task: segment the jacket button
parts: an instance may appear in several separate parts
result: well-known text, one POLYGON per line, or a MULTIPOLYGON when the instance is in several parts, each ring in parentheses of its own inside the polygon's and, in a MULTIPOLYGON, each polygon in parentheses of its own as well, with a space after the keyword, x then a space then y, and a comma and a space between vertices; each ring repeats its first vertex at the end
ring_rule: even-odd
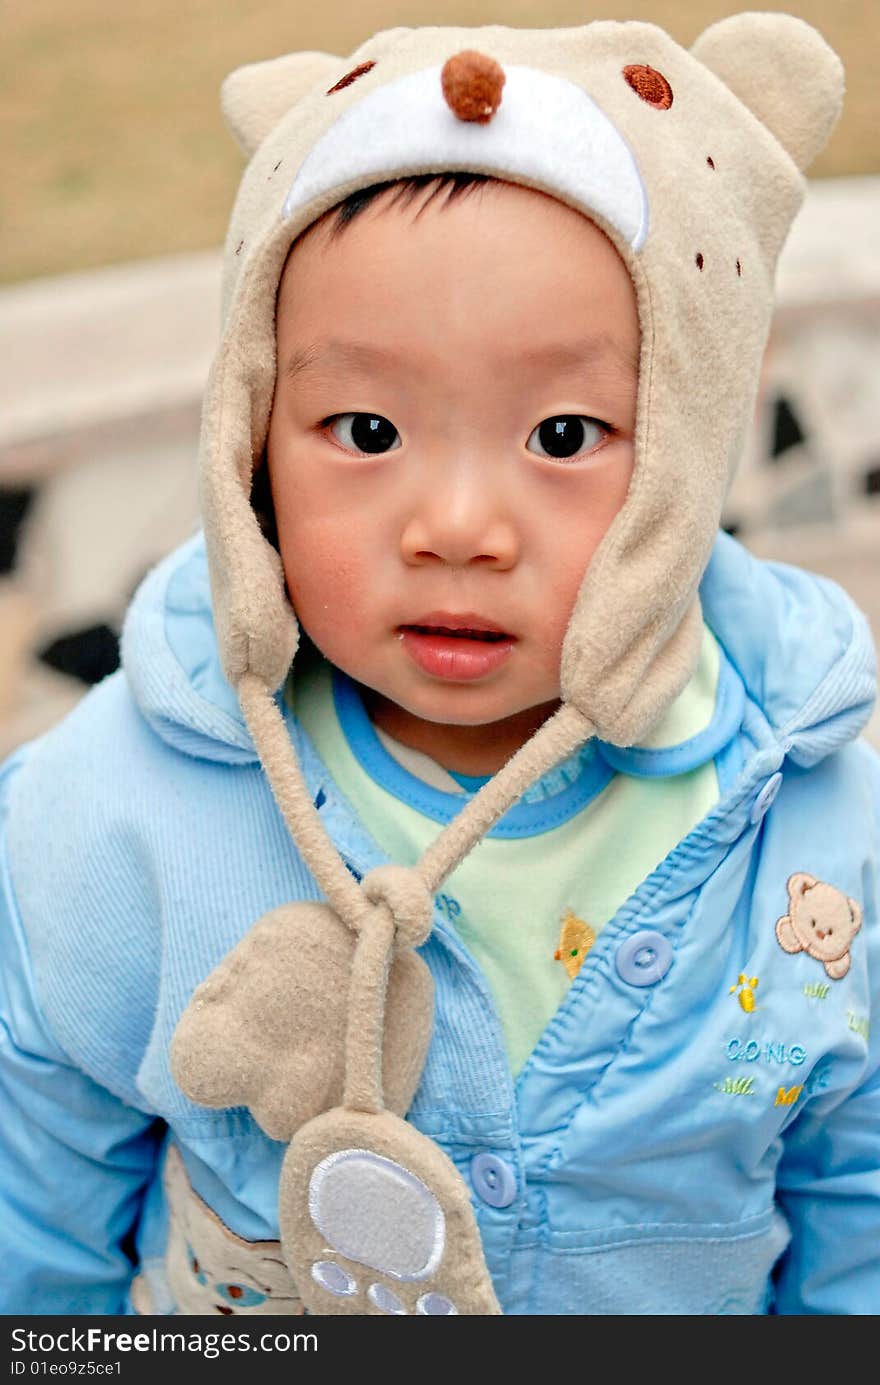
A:
POLYGON ((514 1172, 506 1162, 491 1153, 480 1153, 471 1159, 471 1178, 474 1189, 480 1198, 489 1205, 501 1209, 511 1204, 516 1196, 517 1184, 514 1172))
POLYGON ((750 823, 755 826, 763 818, 775 799, 783 781, 782 773, 776 772, 768 779, 756 796, 750 812, 750 823))
POLYGON ((628 984, 640 987, 650 986, 662 980, 671 965, 673 954, 672 945, 664 935, 652 930, 642 930, 629 937, 618 947, 615 959, 616 968, 621 979, 628 984))

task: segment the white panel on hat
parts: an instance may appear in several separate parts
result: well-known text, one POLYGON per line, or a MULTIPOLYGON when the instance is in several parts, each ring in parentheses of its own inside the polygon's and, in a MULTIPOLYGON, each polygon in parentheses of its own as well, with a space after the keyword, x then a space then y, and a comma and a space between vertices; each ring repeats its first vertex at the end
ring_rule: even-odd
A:
POLYGON ((413 73, 377 89, 348 108, 312 148, 298 171, 282 210, 287 219, 316 198, 366 175, 377 181, 440 169, 477 169, 534 182, 607 219, 636 252, 644 244, 648 227, 648 199, 633 152, 610 120, 581 88, 562 78, 522 66, 506 66, 501 105, 488 124, 463 121, 452 112, 443 95, 439 65, 413 73))

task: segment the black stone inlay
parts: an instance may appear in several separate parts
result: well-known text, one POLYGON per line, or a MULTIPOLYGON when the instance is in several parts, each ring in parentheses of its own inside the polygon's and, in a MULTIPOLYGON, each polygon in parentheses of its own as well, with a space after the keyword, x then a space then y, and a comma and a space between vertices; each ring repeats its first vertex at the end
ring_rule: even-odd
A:
POLYGON ((776 459, 791 448, 804 442, 806 436, 792 405, 783 395, 776 399, 774 406, 773 439, 771 450, 771 460, 776 459))
POLYGON ((0 486, 0 575, 11 572, 15 564, 20 529, 35 493, 34 488, 8 488, 0 486))
POLYGON ((94 685, 119 668, 119 639, 117 634, 103 623, 59 637, 37 653, 43 663, 57 671, 75 678, 88 685, 94 685))

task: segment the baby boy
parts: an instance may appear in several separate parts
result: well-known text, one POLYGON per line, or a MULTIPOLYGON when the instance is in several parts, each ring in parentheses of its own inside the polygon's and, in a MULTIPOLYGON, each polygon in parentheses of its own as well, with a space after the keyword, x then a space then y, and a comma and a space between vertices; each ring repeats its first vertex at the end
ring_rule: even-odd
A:
POLYGON ((437 1313, 873 1313, 880 1298, 880 1096, 869 984, 877 942, 877 759, 857 740, 873 700, 873 656, 864 621, 839 589, 791 569, 761 564, 718 530, 722 502, 753 408, 776 257, 802 194, 802 173, 837 118, 843 84, 837 60, 814 30, 785 14, 739 15, 710 28, 688 53, 652 25, 592 24, 566 31, 403 29, 377 35, 348 60, 310 52, 240 70, 226 82, 223 109, 251 159, 227 234, 224 331, 205 401, 201 459, 204 530, 147 577, 126 621, 122 671, 4 768, 3 1078, 17 1111, 0 1138, 4 1233, 18 1269, 4 1312, 437 1313))

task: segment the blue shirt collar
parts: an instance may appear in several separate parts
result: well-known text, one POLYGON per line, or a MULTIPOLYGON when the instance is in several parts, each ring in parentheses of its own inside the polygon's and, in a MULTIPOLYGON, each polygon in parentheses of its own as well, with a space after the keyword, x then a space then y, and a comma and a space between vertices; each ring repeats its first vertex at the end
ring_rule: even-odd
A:
MULTIPOLYGON (((716 758, 733 742, 741 725, 746 699, 742 682, 722 649, 715 709, 710 723, 702 731, 679 744, 658 749, 635 747, 623 749, 593 739, 562 766, 556 768, 506 813, 487 835, 508 838, 536 835, 562 824, 592 801, 608 785, 616 772, 638 777, 661 777, 683 774, 716 758)), ((411 773, 390 754, 378 737, 366 711, 356 683, 338 670, 333 671, 333 694, 336 713, 350 749, 367 775, 402 801, 439 823, 451 821, 461 809, 464 796, 433 787, 411 773)), ((474 794, 485 780, 471 777, 462 784, 466 794, 474 794)))

